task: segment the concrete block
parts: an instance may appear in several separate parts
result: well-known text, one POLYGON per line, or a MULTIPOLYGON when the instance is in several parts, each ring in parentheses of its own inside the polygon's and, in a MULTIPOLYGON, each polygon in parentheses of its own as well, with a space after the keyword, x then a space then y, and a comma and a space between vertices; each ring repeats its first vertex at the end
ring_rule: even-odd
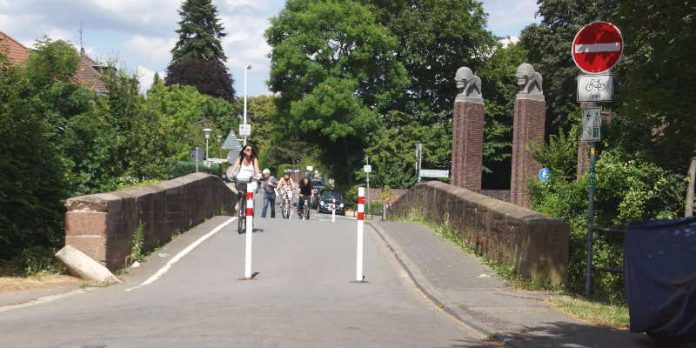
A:
POLYGON ((103 282, 120 282, 120 280, 101 264, 72 246, 67 245, 54 255, 66 265, 70 273, 83 279, 87 280, 103 282))

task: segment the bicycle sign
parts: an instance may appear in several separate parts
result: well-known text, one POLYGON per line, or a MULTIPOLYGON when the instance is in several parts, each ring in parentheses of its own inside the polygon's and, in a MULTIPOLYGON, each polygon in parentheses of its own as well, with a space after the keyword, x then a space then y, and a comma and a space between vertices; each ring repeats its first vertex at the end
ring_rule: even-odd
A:
POLYGON ((594 102, 611 101, 613 96, 613 80, 612 75, 607 74, 605 75, 579 75, 577 79, 577 96, 578 102, 594 102))

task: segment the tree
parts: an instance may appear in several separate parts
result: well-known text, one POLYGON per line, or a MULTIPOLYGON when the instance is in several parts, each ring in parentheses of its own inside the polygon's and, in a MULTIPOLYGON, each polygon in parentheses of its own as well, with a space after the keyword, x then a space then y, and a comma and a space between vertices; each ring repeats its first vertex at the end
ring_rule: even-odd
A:
POLYGON ((40 92, 53 87, 63 95, 63 82, 74 73, 74 55, 60 43, 41 41, 27 63, 32 69, 23 69, 10 66, 5 58, 0 54, 0 161, 0 260, 6 260, 20 258, 20 267, 25 271, 28 259, 37 255, 36 250, 50 249, 45 254, 52 255, 51 248, 57 247, 62 240, 61 228, 64 209, 61 202, 67 195, 59 146, 53 142, 57 131, 51 123, 46 121, 46 116, 57 119, 51 112, 68 109, 60 100, 46 99, 56 94, 40 92), (55 102, 61 106, 53 108, 55 102))
POLYGON ((272 19, 272 24, 266 33, 268 43, 273 47, 271 73, 269 84, 272 91, 280 93, 273 122, 289 133, 288 138, 294 137, 315 143, 321 148, 322 161, 331 167, 339 182, 351 184, 353 179, 353 168, 361 159, 368 135, 380 125, 380 115, 387 111, 394 98, 402 92, 406 81, 403 66, 395 60, 396 41, 385 28, 375 22, 375 17, 366 7, 353 0, 328 1, 290 0, 278 16, 272 19))
POLYGON ((396 109, 413 115, 415 121, 422 125, 430 125, 433 121, 444 122, 451 120, 453 103, 456 95, 456 88, 453 80, 456 70, 462 66, 467 66, 476 71, 481 67, 484 60, 495 44, 494 37, 486 28, 486 15, 480 2, 473 0, 362 0, 373 8, 380 23, 388 28, 397 39, 398 44, 396 50, 397 60, 403 64, 407 71, 409 80, 406 93, 398 101, 399 105, 396 109))
POLYGON ((226 59, 220 40, 226 35, 217 15, 217 11, 211 0, 185 0, 179 12, 182 19, 176 32, 179 34, 179 39, 172 51, 173 56, 172 61, 167 69, 168 73, 166 80, 167 85, 182 84, 195 86, 201 93, 230 100, 234 99, 235 92, 232 86, 233 81, 224 64, 226 59))
POLYGON ((625 49, 616 73, 617 91, 616 115, 612 143, 629 151, 638 153, 645 158, 664 167, 685 173, 691 157, 696 156, 696 104, 693 100, 693 93, 696 89, 696 62, 693 58, 696 46, 696 0, 683 1, 669 0, 654 2, 624 1, 620 1, 616 11, 609 19, 623 30, 625 49))
POLYGON ((226 68, 222 63, 216 60, 188 59, 171 63, 168 67, 166 81, 167 85, 177 84, 194 86, 201 93, 230 101, 234 100, 234 90, 232 86, 233 81, 226 68))
POLYGON ((482 80, 482 93, 485 98, 485 120, 483 154, 484 173, 483 178, 483 187, 502 189, 509 188, 511 165, 511 152, 514 100, 518 89, 515 78, 516 68, 526 60, 526 51, 518 44, 512 44, 504 45, 499 43, 491 56, 487 58, 478 72, 482 80))

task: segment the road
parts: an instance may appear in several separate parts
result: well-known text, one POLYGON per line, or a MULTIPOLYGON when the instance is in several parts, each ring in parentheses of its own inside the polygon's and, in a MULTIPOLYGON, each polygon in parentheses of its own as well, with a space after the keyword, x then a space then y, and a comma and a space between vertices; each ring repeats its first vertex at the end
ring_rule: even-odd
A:
POLYGON ((481 336, 434 306, 411 282, 382 241, 366 225, 365 272, 367 283, 352 283, 355 273, 356 221, 341 216, 332 224, 329 216, 314 213, 310 221, 271 219, 256 219, 253 247, 253 271, 259 274, 252 280, 240 280, 244 270, 244 235, 236 234, 234 222, 211 236, 172 266, 164 275, 150 284, 126 291, 139 285, 176 252, 230 218, 216 216, 151 255, 152 259, 125 277, 125 283, 95 290, 37 305, 0 312, 0 347, 78 347, 82 348, 145 347, 487 347, 481 336))

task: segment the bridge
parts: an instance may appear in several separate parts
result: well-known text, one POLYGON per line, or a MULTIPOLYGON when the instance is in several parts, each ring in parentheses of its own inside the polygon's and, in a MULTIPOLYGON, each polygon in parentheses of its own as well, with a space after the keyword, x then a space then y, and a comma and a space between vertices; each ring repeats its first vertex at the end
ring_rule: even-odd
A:
MULTIPOLYGON (((387 347, 557 347, 571 344, 578 347, 631 347, 649 344, 645 337, 581 322, 554 310, 547 301, 549 295, 515 290, 475 257, 465 253, 424 226, 404 221, 367 220, 365 232, 364 282, 355 282, 356 220, 350 216, 331 221, 330 216, 313 213, 309 221, 260 218, 258 212, 254 220, 253 271, 258 274, 251 280, 243 279, 245 234, 237 234, 231 192, 219 178, 203 174, 192 174, 160 185, 70 199, 66 219, 66 242, 112 270, 123 269, 121 283, 102 288, 89 288, 33 302, 0 307, 0 346, 61 347, 189 347, 193 346, 286 347, 366 346, 387 347), (135 232, 143 233, 143 247, 152 252, 139 268, 130 268, 135 232)), ((418 209, 435 223, 447 223, 464 232, 482 254, 505 256, 530 277, 561 279, 565 272, 548 261, 560 254, 553 247, 553 221, 516 206, 447 184, 419 184, 394 205, 392 217, 418 209)))

